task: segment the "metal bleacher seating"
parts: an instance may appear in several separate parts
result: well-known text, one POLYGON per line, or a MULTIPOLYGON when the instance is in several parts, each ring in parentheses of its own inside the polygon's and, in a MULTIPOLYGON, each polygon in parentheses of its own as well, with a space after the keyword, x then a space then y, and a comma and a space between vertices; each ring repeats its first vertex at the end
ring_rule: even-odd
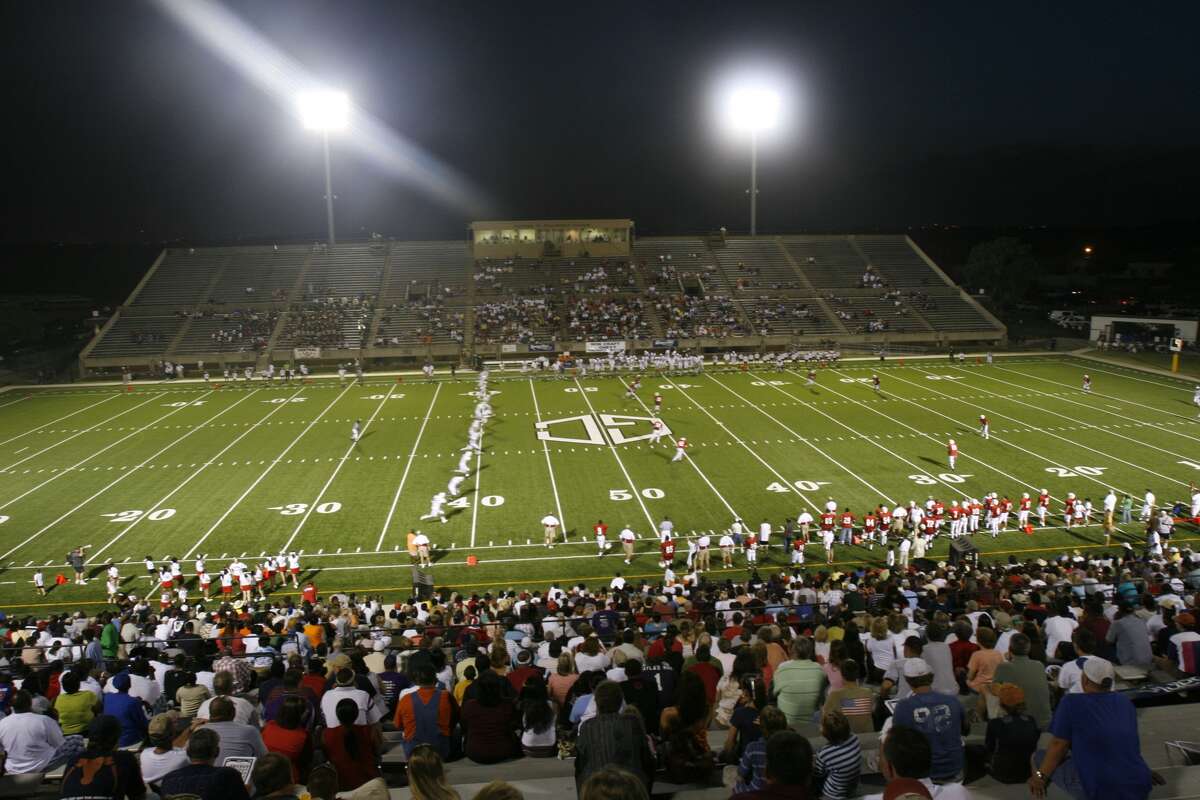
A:
POLYGON ((157 269, 135 297, 134 306, 161 305, 188 306, 208 301, 204 294, 216 272, 222 268, 228 256, 224 251, 208 249, 194 250, 176 248, 167 250, 157 269))
POLYGON ((763 299, 741 299, 741 304, 752 324, 756 333, 763 334, 821 335, 841 333, 836 322, 830 318, 816 300, 811 298, 763 299))
POLYGON ((213 287, 210 300, 214 303, 266 303, 287 301, 308 256, 311 248, 298 246, 285 246, 277 249, 270 247, 248 248, 217 248, 228 254, 228 262, 217 285, 213 287))
POLYGON ((96 357, 147 356, 162 355, 185 321, 183 317, 176 315, 152 316, 134 316, 123 314, 115 320, 104 336, 94 347, 91 354, 96 357))
POLYGON ((752 293, 763 290, 784 291, 792 290, 807 291, 808 285, 802 276, 789 263, 787 256, 774 239, 766 238, 732 237, 725 240, 725 246, 716 250, 715 254, 728 279, 741 291, 752 293))
POLYGON ((731 289, 717 267, 711 251, 702 239, 695 237, 648 237, 635 240, 632 250, 634 259, 649 283, 654 283, 664 268, 668 268, 680 278, 697 277, 708 290, 728 293, 731 289))
POLYGON ((942 330, 973 330, 993 327, 989 321, 981 314, 976 306, 964 299, 959 288, 951 286, 940 286, 920 290, 927 298, 916 297, 908 301, 928 318, 937 320, 936 327, 942 330))
POLYGON ((822 236, 803 236, 799 237, 782 237, 780 241, 814 288, 818 290, 858 287, 867 266, 846 237, 822 236))
POLYGON ((443 343, 461 340, 464 326, 464 308, 460 306, 427 306, 423 303, 397 303, 382 310, 376 337, 376 345, 381 347, 418 344, 427 338, 431 343, 443 343))
POLYGON ((466 287, 468 256, 466 243, 459 241, 416 241, 412 242, 394 242, 390 244, 391 276, 386 297, 390 303, 394 297, 407 297, 410 287, 421 295, 428 289, 445 297, 445 289, 450 288, 450 294, 463 294, 466 287))
POLYGON ((380 289, 387 249, 385 243, 373 242, 368 244, 343 244, 334 249, 322 248, 314 253, 302 289, 305 299, 321 297, 352 297, 377 298, 380 289))
POLYGON ((909 244, 905 236, 855 236, 855 241, 868 262, 888 283, 890 287, 943 286, 947 285, 945 280, 929 266, 909 244))
POLYGON ((265 345, 269 339, 278 318, 278 312, 259 311, 247 313, 225 313, 215 316, 193 319, 189 328, 173 351, 177 355, 189 355, 203 353, 229 353, 252 352, 265 345), (228 332, 236 331, 242 334, 231 338, 217 336, 223 331, 228 332))

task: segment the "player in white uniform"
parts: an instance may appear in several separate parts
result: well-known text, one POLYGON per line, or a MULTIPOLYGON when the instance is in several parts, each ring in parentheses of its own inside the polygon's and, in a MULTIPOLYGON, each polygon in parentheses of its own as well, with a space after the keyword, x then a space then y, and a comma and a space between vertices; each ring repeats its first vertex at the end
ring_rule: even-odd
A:
POLYGON ((652 429, 650 441, 654 444, 657 444, 665 434, 666 430, 661 420, 655 419, 652 423, 652 429))
POLYGON ((352 426, 351 439, 353 443, 357 443, 361 436, 362 427, 361 420, 356 420, 352 426))
POLYGON ((1086 393, 1090 393, 1092 388, 1092 382, 1089 374, 1084 374, 1082 381, 1082 390, 1086 393))
POLYGON ((465 476, 461 475, 456 475, 450 479, 447 488, 447 493, 452 497, 458 498, 460 487, 465 480, 465 476))
MULTIPOLYGON (((1194 521, 1198 517, 1200 517, 1200 488, 1193 482, 1189 484, 1190 500, 1190 513, 1194 521)), ((1114 503, 1115 505, 1115 496, 1114 503)))
POLYGON ((558 519, 551 514, 547 514, 541 520, 544 533, 544 540, 545 546, 549 549, 553 548, 555 539, 560 523, 558 519))
POLYGON ((431 497, 431 505, 429 513, 419 518, 425 520, 437 518, 443 523, 449 522, 442 511, 447 501, 447 497, 445 492, 440 492, 431 497))
POLYGON ((685 456, 685 452, 688 445, 686 438, 680 438, 676 443, 676 450, 675 454, 671 460, 672 463, 678 462, 683 460, 685 456))
MULTIPOLYGON (((1198 385, 1194 391, 1193 402, 1199 409, 1200 407, 1200 385, 1198 385)), ((1197 415, 1200 416, 1200 414, 1197 415)))
POLYGON ((1142 507, 1139 519, 1144 522, 1150 520, 1156 501, 1156 497, 1148 488, 1145 493, 1142 507))
POLYGON ((470 462, 472 455, 472 451, 466 450, 468 451, 463 451, 455 471, 460 474, 464 475, 468 475, 470 471, 470 462))
POLYGON ((979 418, 981 437, 986 440, 990 438, 990 424, 988 418, 984 415, 981 414, 979 418))
POLYGON ((769 552, 769 543, 772 530, 772 525, 766 518, 760 523, 759 530, 758 541, 761 546, 769 552))

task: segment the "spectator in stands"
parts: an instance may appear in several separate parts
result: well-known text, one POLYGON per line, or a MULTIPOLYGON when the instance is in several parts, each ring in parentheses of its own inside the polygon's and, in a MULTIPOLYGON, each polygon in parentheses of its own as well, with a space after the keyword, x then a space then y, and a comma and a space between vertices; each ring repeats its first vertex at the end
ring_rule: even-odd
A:
POLYGON ((473 686, 475 696, 465 700, 462 708, 461 719, 464 731, 464 749, 468 758, 481 764, 495 763, 520 756, 520 748, 515 732, 519 724, 519 717, 514 703, 507 696, 504 678, 489 670, 485 672, 473 686))
POLYGON ((999 701, 1000 715, 988 721, 984 748, 989 774, 999 782, 1009 784, 1026 782, 1030 774, 1030 760, 1037 748, 1041 730, 1035 719, 1025 712, 1025 696, 1021 687, 1015 684, 996 683, 995 694, 999 701))
POLYGON ((621 767, 610 766, 595 771, 579 789, 579 800, 649 800, 646 785, 639 776, 621 767))
POLYGON ((1048 657, 1055 661, 1064 661, 1069 659, 1070 655, 1065 649, 1060 652, 1060 646, 1071 642, 1073 631, 1078 627, 1078 623, 1072 611, 1068 599, 1062 598, 1057 601, 1054 606, 1054 614, 1046 619, 1043 626, 1046 638, 1046 648, 1048 657))
POLYGON ((378 726, 359 723, 361 709, 353 698, 344 697, 338 701, 335 711, 338 726, 326 727, 322 735, 322 749, 337 770, 339 791, 349 792, 380 775, 378 759, 383 749, 382 738, 378 726))
POLYGON ((459 800, 459 795, 449 784, 446 778, 443 761, 436 749, 429 745, 420 745, 415 748, 408 758, 407 771, 411 793, 413 800, 459 800))
POLYGON ((644 673, 642 660, 636 658, 631 658, 625 663, 626 680, 620 684, 625 702, 639 710, 648 733, 654 735, 658 734, 661 709, 658 689, 653 678, 644 673))
POLYGON ((745 744, 743 750, 736 760, 736 773, 737 779, 732 791, 736 794, 762 789, 767 783, 766 776, 767 740, 776 733, 787 729, 787 718, 777 707, 768 705, 763 708, 757 717, 756 737, 745 744))
MULTIPOLYGON (((958 686, 954 673, 953 654, 945 640, 947 636, 947 626, 936 617, 926 625, 926 639, 920 655, 934 671, 933 687, 935 691, 946 694, 957 694, 958 686)), ((934 615, 940 617, 945 615, 934 615)))
POLYGON ((179 796, 187 796, 204 800, 249 800, 247 789, 238 772, 234 768, 215 765, 220 754, 221 746, 220 735, 206 725, 193 732, 188 742, 187 753, 189 764, 166 775, 162 780, 161 796, 166 800, 179 796))
POLYGON ((636 717, 620 713, 622 698, 620 686, 610 681, 603 681, 596 688, 595 696, 597 709, 597 715, 581 725, 576 744, 575 776, 577 791, 581 790, 592 774, 606 767, 615 766, 628 770, 640 780, 648 793, 654 774, 654 758, 650 750, 643 725, 636 717))
POLYGON ((862 765, 862 755, 858 737, 850 728, 848 720, 838 709, 821 715, 821 734, 827 742, 816 754, 813 761, 814 785, 820 785, 820 796, 826 800, 842 800, 855 794, 862 765))
POLYGON ((881 743, 879 764, 881 773, 887 781, 884 793, 866 795, 861 800, 899 800, 903 798, 925 798, 932 800, 936 790, 938 800, 969 800, 970 795, 960 784, 952 783, 936 786, 929 777, 932 760, 932 751, 929 740, 920 731, 893 726, 886 734, 881 743))
POLYGON ((146 737, 148 722, 144 703, 140 699, 129 694, 131 682, 128 672, 121 672, 110 678, 109 685, 113 687, 113 693, 104 693, 103 704, 103 713, 117 718, 122 728, 119 745, 124 748, 141 743, 146 737))
POLYGON ((982 717, 985 702, 997 668, 1004 660, 1004 655, 995 649, 997 637, 995 632, 992 628, 981 626, 978 630, 976 636, 980 649, 973 653, 969 659, 966 680, 968 688, 979 695, 982 717))
POLYGON ((255 798, 279 798, 283 800, 296 797, 296 781, 292 774, 291 765, 286 757, 276 753, 269 753, 255 763, 252 773, 252 781, 255 791, 255 798))
POLYGON ((1175 678, 1193 675, 1200 675, 1200 634, 1196 630, 1196 617, 1191 611, 1174 614, 1169 626, 1162 631, 1166 637, 1165 654, 1156 660, 1156 665, 1165 672, 1175 678))
POLYGON ((768 783, 763 788, 733 795, 734 800, 807 800, 813 771, 813 750, 808 740, 791 730, 775 732, 766 741, 766 761, 765 772, 768 783))
POLYGON ((720 663, 711 656, 710 644, 702 643, 697 646, 694 656, 687 661, 684 668, 686 672, 693 672, 701 679, 704 685, 706 697, 709 705, 716 704, 717 686, 718 682, 722 676, 722 668, 720 663))
POLYGON ((1029 658, 1030 640, 1024 633, 1015 633, 1010 637, 1008 653, 1005 661, 997 666, 994 679, 996 684, 1016 685, 1021 691, 1024 712, 1033 718, 1039 730, 1044 730, 1049 724, 1051 712, 1050 695, 1044 667, 1029 658))
POLYGON ((557 755, 557 733, 555 723, 555 711, 547 692, 545 681, 538 677, 533 677, 526 681, 521 693, 519 710, 520 718, 520 741, 522 753, 529 757, 553 757, 557 755))
POLYGON ((1119 608, 1115 617, 1105 635, 1105 640, 1116 647, 1116 663, 1121 665, 1148 669, 1154 664, 1146 621, 1136 614, 1136 606, 1123 603, 1119 608))
POLYGON ((930 776, 936 783, 961 782, 964 766, 964 755, 962 737, 970 728, 958 697, 932 692, 933 670, 921 659, 915 658, 905 661, 904 676, 912 689, 912 695, 896 704, 893 714, 893 726, 914 728, 929 738, 933 754, 930 776))
POLYGON ((197 683, 197 675, 190 671, 183 677, 183 684, 176 690, 176 699, 181 716, 189 719, 196 716, 202 704, 211 697, 210 691, 205 687, 197 683))
POLYGON ((397 671, 397 659, 395 653, 389 653, 383 659, 383 671, 378 674, 380 693, 385 704, 389 715, 394 714, 396 704, 401 692, 411 686, 412 682, 403 672, 397 671))
POLYGON ((664 708, 660 716, 660 730, 686 731, 696 739, 699 746, 704 750, 708 749, 707 736, 706 732, 711 718, 711 707, 707 699, 707 693, 701 678, 693 672, 686 671, 680 675, 676 691, 676 701, 675 705, 664 708))
POLYGON ((305 698, 295 693, 284 697, 274 718, 267 722, 261 733, 264 745, 268 751, 282 755, 291 763, 293 783, 306 783, 309 766, 312 760, 313 742, 305 722, 309 707, 305 698))
POLYGON ((208 720, 204 727, 217 733, 220 738, 220 751, 218 763, 224 764, 226 758, 233 756, 260 756, 267 752, 258 728, 249 724, 240 723, 235 720, 235 705, 229 696, 217 696, 211 701, 208 720))
POLYGON ((62 690, 55 699, 54 706, 63 735, 74 735, 83 734, 93 717, 102 710, 102 704, 91 691, 81 689, 81 683, 79 675, 73 671, 63 674, 61 682, 62 690))
POLYGON ((336 709, 342 699, 352 699, 359 709, 357 724, 365 725, 378 723, 385 713, 381 703, 376 703, 368 692, 358 687, 355 671, 350 666, 338 668, 335 674, 335 686, 327 690, 321 698, 320 706, 323 718, 327 727, 336 727, 338 723, 336 709))
POLYGON ((814 649, 812 640, 806 637, 798 637, 792 642, 791 652, 792 658, 780 665, 772 677, 769 695, 785 714, 791 727, 810 721, 816 708, 823 689, 827 682, 824 672, 814 659, 814 649))
MULTIPOLYGON (((235 711, 234 718, 238 723, 257 727, 259 723, 259 717, 257 707, 244 698, 235 695, 236 678, 235 673, 228 671, 216 671, 212 683, 215 696, 203 702, 196 713, 198 719, 211 719, 211 704, 219 698, 227 698, 235 711)), ((243 664, 245 659, 239 659, 243 664)))
POLYGON ((867 733, 875 728, 872 714, 875 700, 875 691, 861 685, 858 663, 850 659, 845 659, 840 664, 840 670, 843 681, 842 688, 829 691, 822 709, 822 719, 834 711, 839 711, 846 719, 851 731, 855 733, 867 733))
POLYGON ((76 735, 65 738, 58 723, 48 716, 32 711, 32 697, 25 690, 19 690, 13 696, 11 703, 12 713, 0 721, 0 749, 3 755, 3 771, 12 774, 46 772, 66 763, 84 748, 83 737, 76 735))
POLYGON ((953 627, 955 639, 949 646, 952 655, 954 672, 959 685, 959 690, 962 694, 967 692, 966 681, 969 660, 975 651, 980 647, 972 641, 974 633, 971 623, 964 619, 956 622, 953 627))
POLYGON ((140 770, 138 758, 134 753, 118 749, 117 743, 121 733, 121 724, 111 716, 99 715, 89 724, 86 748, 73 759, 64 772, 60 797, 84 800, 138 800, 146 796, 146 786, 140 770))
POLYGON ((1060 688, 1070 693, 1078 693, 1082 691, 1081 677, 1083 668, 1087 661, 1093 658, 1098 658, 1094 654, 1096 646, 1096 641, 1091 631, 1085 628, 1077 628, 1073 633, 1071 639, 1074 648, 1075 658, 1063 664, 1059 673, 1058 684, 1060 688))
POLYGON ((458 706, 450 692, 438 688, 436 674, 432 663, 422 662, 415 667, 414 674, 416 689, 405 693, 397 703, 394 722, 396 728, 402 730, 405 753, 410 754, 419 744, 431 745, 443 759, 448 756, 450 735, 458 720, 458 706))
POLYGON ((1136 711, 1131 700, 1122 694, 1111 691, 1115 676, 1111 662, 1093 656, 1084 663, 1080 680, 1082 692, 1065 694, 1056 709, 1050 728, 1052 738, 1047 748, 1036 753, 1033 760, 1034 771, 1027 782, 1034 798, 1043 798, 1051 781, 1075 798, 1146 798, 1154 783, 1163 783, 1162 777, 1151 771, 1141 756, 1136 711))

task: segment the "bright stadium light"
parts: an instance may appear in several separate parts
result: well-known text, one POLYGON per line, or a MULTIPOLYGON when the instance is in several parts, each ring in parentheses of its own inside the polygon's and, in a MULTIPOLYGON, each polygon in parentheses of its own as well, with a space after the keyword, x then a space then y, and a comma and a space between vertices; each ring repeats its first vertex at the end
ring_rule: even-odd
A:
POLYGON ((334 247, 336 243, 333 208, 333 198, 329 140, 329 132, 346 129, 349 121, 350 103, 348 96, 343 92, 328 90, 312 90, 301 92, 297 97, 297 105, 302 123, 306 129, 320 132, 322 136, 325 174, 325 192, 329 247, 334 247))
POLYGON ((776 79, 760 75, 738 75, 724 82, 718 92, 718 111, 722 124, 731 131, 742 136, 749 134, 751 153, 750 226, 750 235, 757 235, 757 197, 758 191, 757 176, 758 144, 760 136, 779 128, 785 115, 785 91, 776 79))
POLYGON ((343 92, 327 90, 312 90, 299 93, 297 100, 297 105, 302 123, 306 129, 323 132, 341 130, 347 127, 348 123, 350 105, 348 96, 343 92))

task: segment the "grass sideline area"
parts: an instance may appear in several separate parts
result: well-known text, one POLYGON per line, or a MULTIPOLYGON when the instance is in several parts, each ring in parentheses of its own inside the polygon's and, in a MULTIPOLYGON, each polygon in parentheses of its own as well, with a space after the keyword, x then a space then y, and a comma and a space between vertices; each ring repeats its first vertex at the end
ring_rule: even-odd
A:
MULTIPOLYGON (((1189 382, 1065 355, 1037 355, 951 365, 946 359, 858 360, 818 370, 816 386, 807 387, 804 370, 709 370, 701 375, 644 375, 637 400, 625 399, 624 375, 560 380, 511 372, 492 374, 494 416, 446 523, 418 520, 454 473, 474 405, 474 377, 369 376, 361 383, 320 378, 306 383, 163 383, 11 390, 0 397, 0 608, 27 613, 103 606, 104 567, 111 560, 120 566, 124 591, 144 596, 152 585, 140 560, 179 556, 190 578, 194 556, 206 553, 210 573, 236 557, 252 560, 282 549, 301 551, 304 574, 321 588, 408 597, 411 578, 405 535, 411 526, 425 531, 436 545, 435 584, 469 590, 627 577, 659 579, 656 524, 668 515, 683 536, 726 529, 737 515, 754 528, 765 518, 775 524, 833 498, 859 516, 877 504, 1000 494, 1051 491, 1056 519, 1067 491, 1099 504, 1109 486, 1138 498, 1149 487, 1163 502, 1187 499, 1189 482, 1200 477, 1200 425, 1189 382), (72 546, 88 544, 89 584, 57 586, 44 598, 35 596, 30 577, 41 565, 51 586, 72 546), (590 528, 603 518, 611 541, 625 524, 639 534, 638 555, 628 567, 614 549, 600 558, 590 528), (688 459, 672 464, 673 446, 647 442, 655 392, 664 396, 662 418, 674 437, 688 437, 688 459), (546 551, 539 520, 549 512, 564 520, 569 542, 546 551), (957 471, 946 464, 946 440, 960 443, 957 471), (359 418, 366 428, 360 443, 350 442, 350 427, 359 418), (991 419, 991 439, 979 437, 978 415, 991 419), (1093 392, 1080 391, 1083 373, 1093 376, 1093 392), (876 372, 883 385, 878 395, 870 384, 876 372)), ((1099 526, 974 537, 985 556, 1053 557, 1065 551, 1104 546, 1099 526)), ((838 569, 882 562, 880 549, 837 548, 838 569)), ((788 563, 776 540, 759 571, 788 563)), ((823 553, 815 543, 807 551, 809 569, 823 568, 823 553)), ((1135 521, 1121 535, 1140 546, 1143 531, 1135 521)), ((1195 540, 1195 527, 1180 525, 1175 542, 1195 540)), ((929 557, 945 558, 948 541, 940 536, 929 557)))
MULTIPOLYGON (((1102 350, 1092 348, 1081 353, 1092 359, 1106 361, 1113 364, 1161 370, 1170 372, 1173 354, 1148 351, 1134 353, 1112 350, 1102 350)), ((1176 376, 1183 380, 1200 382, 1200 359, 1194 351, 1181 354, 1180 369, 1176 376)))

